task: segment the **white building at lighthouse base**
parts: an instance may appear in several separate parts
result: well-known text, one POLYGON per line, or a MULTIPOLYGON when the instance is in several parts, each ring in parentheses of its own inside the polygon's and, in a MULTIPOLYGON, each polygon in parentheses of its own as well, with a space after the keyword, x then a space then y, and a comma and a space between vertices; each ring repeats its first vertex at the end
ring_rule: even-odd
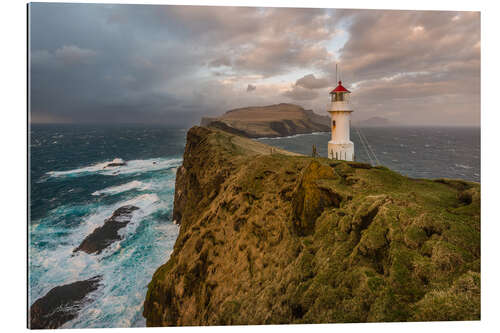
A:
POLYGON ((354 146, 353 142, 339 143, 331 141, 330 142, 329 140, 328 145, 329 158, 332 159, 350 161, 354 161, 354 146))

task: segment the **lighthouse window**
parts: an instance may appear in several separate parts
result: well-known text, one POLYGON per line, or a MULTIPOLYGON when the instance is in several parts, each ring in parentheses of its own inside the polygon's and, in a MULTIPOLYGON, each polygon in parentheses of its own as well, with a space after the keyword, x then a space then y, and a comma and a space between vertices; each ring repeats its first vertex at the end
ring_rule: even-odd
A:
POLYGON ((334 129, 336 125, 336 121, 334 119, 332 122, 332 126, 334 129))

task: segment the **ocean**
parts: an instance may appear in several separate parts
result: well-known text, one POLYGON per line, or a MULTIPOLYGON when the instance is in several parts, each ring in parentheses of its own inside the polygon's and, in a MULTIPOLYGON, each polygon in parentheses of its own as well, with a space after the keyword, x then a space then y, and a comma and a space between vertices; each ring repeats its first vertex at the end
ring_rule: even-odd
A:
MULTIPOLYGON (((178 227, 171 222, 176 170, 181 165, 187 129, 140 125, 113 126, 69 125, 33 125, 30 130, 30 219, 28 227, 29 241, 29 284, 28 299, 29 305, 57 286, 102 275, 102 286, 90 296, 93 301, 84 305, 76 318, 64 324, 62 328, 116 327, 130 327, 145 326, 142 308, 148 284, 155 270, 168 260, 178 233, 178 227), (114 243, 99 255, 90 255, 82 252, 72 253, 75 247, 118 208, 131 203, 140 208, 127 226, 119 231, 124 239, 114 243), (102 169, 105 165, 116 158, 124 160, 127 165, 102 169)), ((364 128, 362 130, 381 164, 411 177, 435 178, 444 177, 480 181, 480 128, 364 128)), ((299 153, 310 154, 314 143, 320 155, 325 156, 329 133, 314 133, 282 138, 258 139, 262 142, 299 153)), ((369 159, 354 129, 351 136, 355 144, 357 161, 369 162, 369 159)))
MULTIPOLYGON (((476 182, 480 182, 480 128, 476 127, 369 127, 359 129, 351 128, 351 139, 355 146, 355 160, 372 164, 380 164, 407 176, 417 178, 458 178, 476 182), (358 134, 358 129, 361 133, 361 137, 366 137, 367 142, 370 146, 365 149, 358 134), (377 161, 370 152, 370 147, 376 155, 377 161)), ((303 134, 281 138, 265 138, 257 139, 261 142, 291 151, 311 155, 313 145, 316 145, 317 151, 323 157, 327 157, 327 143, 330 138, 330 133, 321 133, 303 134)))
POLYGON ((125 327, 146 326, 142 314, 142 306, 150 279, 157 268, 168 260, 178 233, 178 227, 171 222, 176 168, 181 164, 185 141, 186 129, 146 126, 106 126, 36 125, 31 128, 31 162, 29 244, 29 305, 44 295, 53 287, 102 275, 102 287, 91 296, 95 300, 82 308, 77 318, 65 324, 62 328, 108 327, 125 327), (99 255, 90 255, 83 252, 71 253, 75 247, 118 208, 131 203, 140 208, 127 226, 119 231, 124 237, 122 241, 114 243, 99 255), (127 162, 126 166, 103 170, 103 165, 118 157, 127 162))

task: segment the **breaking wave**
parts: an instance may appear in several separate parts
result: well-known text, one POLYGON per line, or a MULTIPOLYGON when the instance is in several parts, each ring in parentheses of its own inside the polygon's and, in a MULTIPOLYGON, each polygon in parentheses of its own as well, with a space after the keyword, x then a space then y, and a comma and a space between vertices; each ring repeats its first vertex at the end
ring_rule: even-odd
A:
POLYGON ((156 158, 151 159, 141 160, 132 160, 125 162, 125 165, 112 165, 117 159, 111 161, 103 162, 80 168, 64 171, 50 171, 46 173, 52 177, 76 177, 91 174, 98 174, 112 176, 127 174, 137 174, 141 173, 173 168, 177 167, 183 159, 177 158, 172 159, 156 158))
POLYGON ((116 186, 109 187, 102 190, 99 190, 92 193, 93 196, 106 195, 112 195, 132 190, 144 191, 150 189, 151 187, 151 183, 144 183, 140 181, 135 180, 128 183, 116 186))
MULTIPOLYGON (((98 274, 102 276, 101 285, 98 290, 89 295, 92 301, 83 305, 76 318, 65 323, 61 328, 123 327, 146 326, 142 314, 142 306, 151 277, 156 269, 168 260, 178 234, 178 226, 173 224, 171 219, 175 181, 175 173, 163 172, 150 174, 145 172, 166 169, 179 166, 182 159, 151 159, 145 160, 128 161, 126 166, 113 168, 121 175, 133 175, 134 180, 99 190, 92 193, 95 199, 79 205, 72 204, 61 205, 50 211, 47 216, 30 225, 29 254, 29 284, 29 305, 56 286, 87 279, 98 274), (122 239, 111 244, 99 255, 82 252, 73 253, 74 249, 91 233, 98 227, 102 226, 115 210, 125 205, 133 205, 140 208, 133 212, 131 221, 118 232, 122 239), (110 202, 103 199, 112 194, 118 201, 110 202)), ((110 170, 103 170, 101 164, 50 174, 54 177, 64 177, 81 175, 86 173, 107 174, 110 170)), ((66 178, 68 185, 79 178, 66 178)))
POLYGON ((472 169, 472 167, 467 165, 459 164, 455 164, 455 167, 459 168, 468 169, 472 169))
POLYGON ((296 134, 288 136, 272 137, 261 137, 256 140, 272 140, 287 139, 300 137, 304 136, 319 135, 329 134, 331 132, 310 132, 312 133, 308 133, 296 134))

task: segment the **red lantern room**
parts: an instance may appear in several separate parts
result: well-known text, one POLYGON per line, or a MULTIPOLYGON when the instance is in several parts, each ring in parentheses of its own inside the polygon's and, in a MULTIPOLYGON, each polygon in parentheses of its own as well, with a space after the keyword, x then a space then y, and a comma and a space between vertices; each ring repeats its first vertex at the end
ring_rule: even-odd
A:
POLYGON ((341 102, 348 101, 349 95, 351 92, 345 88, 342 84, 342 81, 338 81, 338 86, 330 92, 332 102, 341 102))

